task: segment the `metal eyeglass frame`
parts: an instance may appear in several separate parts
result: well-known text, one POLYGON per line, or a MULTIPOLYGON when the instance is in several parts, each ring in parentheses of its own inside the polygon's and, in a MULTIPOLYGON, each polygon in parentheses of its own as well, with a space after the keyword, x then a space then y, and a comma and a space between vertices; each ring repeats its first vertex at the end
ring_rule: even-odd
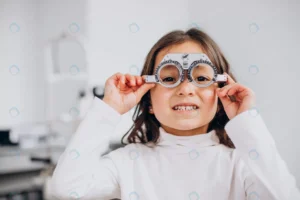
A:
POLYGON ((217 69, 212 63, 206 54, 200 53, 194 53, 190 54, 184 53, 173 53, 165 55, 163 59, 158 66, 154 74, 155 75, 146 75, 145 78, 145 82, 148 83, 158 83, 165 87, 169 88, 173 88, 177 86, 182 82, 184 81, 184 73, 183 73, 186 69, 188 72, 188 80, 198 87, 202 88, 207 87, 216 82, 227 82, 227 75, 217 74, 217 69), (206 84, 199 84, 192 80, 191 73, 194 67, 201 63, 207 64, 212 67, 214 72, 214 76, 210 82, 206 84), (160 81, 159 76, 160 70, 166 65, 168 65, 171 64, 175 65, 178 69, 180 74, 178 79, 177 82, 172 85, 166 85, 161 82, 160 81))

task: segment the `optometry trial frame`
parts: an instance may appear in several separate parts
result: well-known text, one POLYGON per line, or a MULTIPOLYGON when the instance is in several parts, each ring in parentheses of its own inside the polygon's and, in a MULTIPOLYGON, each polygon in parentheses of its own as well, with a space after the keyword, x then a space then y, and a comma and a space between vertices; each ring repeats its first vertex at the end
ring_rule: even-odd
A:
POLYGON ((207 87, 216 82, 227 82, 227 75, 218 74, 217 69, 212 63, 206 54, 200 53, 190 53, 192 54, 184 53, 172 53, 164 56, 164 57, 158 66, 154 74, 155 75, 145 75, 145 83, 156 83, 160 84, 165 87, 169 88, 173 88, 177 86, 184 81, 185 73, 183 72, 187 71, 188 78, 189 82, 191 82, 198 87, 202 88, 207 87), (175 83, 170 83, 168 84, 164 83, 162 76, 165 74, 170 75, 171 72, 170 67, 174 76, 177 79, 175 83), (199 76, 197 75, 201 72, 204 75, 208 73, 209 70, 211 77, 201 77, 207 79, 206 83, 199 84, 195 79, 200 77, 193 77, 193 75, 199 76), (206 71, 205 73, 204 68, 206 71), (174 72, 176 73, 175 76, 174 72))

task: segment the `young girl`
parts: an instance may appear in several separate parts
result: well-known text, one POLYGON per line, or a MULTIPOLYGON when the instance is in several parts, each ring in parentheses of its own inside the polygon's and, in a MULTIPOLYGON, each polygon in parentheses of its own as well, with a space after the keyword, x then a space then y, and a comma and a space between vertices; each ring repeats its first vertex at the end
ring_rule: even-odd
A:
MULTIPOLYGON (((266 127, 262 118, 255 108, 255 94, 251 89, 237 83, 231 72, 229 64, 214 41, 206 33, 194 28, 186 32, 180 31, 173 31, 162 37, 152 48, 147 56, 141 76, 117 73, 106 80, 105 87, 105 95, 103 100, 95 97, 89 111, 73 136, 64 152, 60 157, 51 181, 51 191, 54 197, 61 199, 81 199, 87 200, 98 199, 105 200, 117 198, 124 200, 222 200, 262 199, 269 200, 295 200, 300 198, 295 179, 290 173, 285 163, 279 155, 274 140, 266 127), (187 73, 184 78, 176 87, 166 87, 162 84, 146 83, 146 75, 154 75, 158 66, 164 57, 174 53, 205 54, 216 68, 218 74, 228 75, 227 82, 216 82, 205 87, 199 87, 188 80, 187 73), (128 140, 125 146, 105 154, 114 131, 123 114, 130 110, 135 106, 134 123, 130 130, 126 133, 128 140)), ((173 81, 170 79, 162 81, 173 81)))

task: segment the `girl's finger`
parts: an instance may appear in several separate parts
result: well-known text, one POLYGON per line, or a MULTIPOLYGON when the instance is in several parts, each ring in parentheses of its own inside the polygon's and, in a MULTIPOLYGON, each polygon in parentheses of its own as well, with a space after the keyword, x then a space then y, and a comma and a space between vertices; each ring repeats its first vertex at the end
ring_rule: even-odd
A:
POLYGON ((123 74, 119 74, 121 75, 118 75, 118 80, 119 78, 118 84, 118 88, 122 90, 126 88, 126 84, 124 83, 126 83, 125 76, 123 74))
POLYGON ((235 85, 228 89, 227 95, 234 95, 234 94, 243 92, 247 89, 238 84, 235 84, 235 85))
POLYGON ((125 74, 127 79, 130 86, 136 86, 136 81, 134 76, 130 74, 125 74))
POLYGON ((131 78, 129 74, 126 74, 124 75, 126 79, 126 83, 129 83, 128 85, 130 85, 130 81, 131 78))
POLYGON ((228 85, 224 87, 221 89, 220 96, 225 96, 225 95, 229 97, 231 101, 241 101, 247 92, 248 90, 248 88, 244 87, 244 86, 237 83, 233 83, 233 84, 228 85))
POLYGON ((233 77, 229 76, 225 71, 224 73, 226 76, 227 74, 227 84, 237 83, 231 78, 233 77))
POLYGON ((136 82, 137 85, 141 85, 142 81, 140 76, 135 76, 136 82))
POLYGON ((220 97, 224 97, 225 96, 227 100, 227 96, 229 98, 228 100, 232 102, 236 102, 237 100, 235 96, 233 95, 235 94, 229 94, 228 92, 231 88, 236 87, 234 86, 238 84, 236 83, 232 83, 234 84, 227 85, 220 89, 219 92, 218 91, 220 97))
POLYGON ((226 95, 229 89, 233 87, 233 86, 237 84, 238 83, 234 83, 227 85, 223 87, 219 90, 219 94, 222 96, 226 95))
POLYGON ((231 104, 233 103, 230 97, 226 95, 223 96, 219 94, 219 97, 224 107, 225 108, 231 104))
POLYGON ((117 73, 115 74, 108 79, 108 80, 112 79, 116 87, 120 89, 121 87, 121 86, 120 82, 122 74, 121 73, 117 73))

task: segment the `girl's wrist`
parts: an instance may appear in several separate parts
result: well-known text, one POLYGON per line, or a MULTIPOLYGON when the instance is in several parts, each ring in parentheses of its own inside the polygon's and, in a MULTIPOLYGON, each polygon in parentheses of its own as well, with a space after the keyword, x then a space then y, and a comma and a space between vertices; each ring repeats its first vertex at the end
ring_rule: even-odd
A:
POLYGON ((110 101, 104 97, 103 99, 103 103, 104 102, 115 110, 120 114, 122 115, 123 113, 119 110, 118 105, 117 107, 114 103, 113 105, 113 102, 110 101))

